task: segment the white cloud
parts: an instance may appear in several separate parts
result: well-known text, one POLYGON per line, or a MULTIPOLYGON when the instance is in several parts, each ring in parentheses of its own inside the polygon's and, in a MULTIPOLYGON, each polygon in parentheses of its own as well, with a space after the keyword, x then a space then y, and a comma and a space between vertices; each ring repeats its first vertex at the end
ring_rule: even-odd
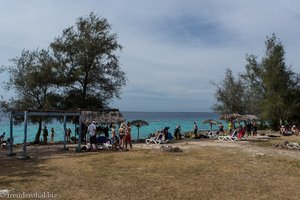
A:
POLYGON ((113 31, 118 33, 119 41, 124 47, 123 53, 119 54, 122 67, 128 74, 129 82, 123 91, 122 99, 115 101, 113 105, 123 110, 198 111, 208 111, 215 100, 213 95, 215 89, 209 81, 217 81, 224 77, 225 67, 229 67, 236 73, 243 71, 246 53, 262 56, 264 52, 264 42, 267 36, 275 32, 285 46, 287 54, 287 63, 294 66, 295 71, 300 72, 298 53, 300 26, 300 3, 295 0, 252 1, 248 0, 242 1, 228 0, 224 1, 170 0, 159 1, 121 0, 114 1, 102 0, 73 1, 69 0, 61 1, 56 0, 40 1, 36 0, 26 1, 10 0, 12 1, 0 1, 0 24, 1 28, 0 37, 0 58, 1 64, 8 64, 8 59, 18 56, 23 49, 46 48, 55 36, 61 35, 62 30, 74 24, 77 18, 81 16, 86 16, 92 11, 101 16, 107 18, 112 25, 113 31))

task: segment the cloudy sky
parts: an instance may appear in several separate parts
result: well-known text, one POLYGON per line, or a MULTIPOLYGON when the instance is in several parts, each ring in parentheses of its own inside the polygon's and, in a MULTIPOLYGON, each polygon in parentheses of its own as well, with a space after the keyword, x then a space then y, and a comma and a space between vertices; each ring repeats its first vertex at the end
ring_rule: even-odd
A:
MULTIPOLYGON (((253 54, 261 57, 264 53, 264 40, 274 32, 282 42, 286 51, 287 64, 292 66, 293 70, 300 73, 300 58, 299 54, 300 40, 300 1, 295 0, 171 0, 41 0, 0 0, 0 65, 9 65, 9 59, 20 56, 22 49, 33 50, 40 48, 47 48, 54 38, 62 34, 62 30, 75 24, 78 17, 87 16, 92 11, 99 16, 107 19, 112 25, 112 32, 117 32, 119 43, 124 47, 120 57, 121 68, 127 73, 129 81, 123 90, 122 99, 114 101, 111 105, 124 111, 211 111, 211 107, 215 102, 214 93, 216 88, 209 82, 213 81, 217 82, 224 77, 225 69, 229 67, 236 75, 244 70, 246 54, 253 54)), ((13 95, 13 91, 7 92, 0 88, 2 96, 6 99, 13 95)), ((7 75, 0 75, 2 81, 7 79, 7 75)))

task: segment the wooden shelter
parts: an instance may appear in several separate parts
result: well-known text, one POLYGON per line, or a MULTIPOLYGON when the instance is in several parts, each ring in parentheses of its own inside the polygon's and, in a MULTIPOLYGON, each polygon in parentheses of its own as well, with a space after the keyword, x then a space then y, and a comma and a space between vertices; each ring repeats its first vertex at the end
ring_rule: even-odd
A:
MULTIPOLYGON (((16 154, 13 153, 13 117, 24 116, 24 130, 23 153, 23 157, 24 159, 28 158, 26 149, 27 143, 27 133, 28 117, 31 116, 53 116, 51 117, 64 116, 64 130, 66 133, 66 127, 67 117, 78 117, 78 122, 88 123, 92 121, 96 121, 99 123, 116 123, 118 124, 124 121, 123 116, 118 109, 113 109, 91 110, 92 111, 86 110, 65 111, 59 110, 52 110, 48 111, 44 110, 32 110, 26 109, 28 110, 10 110, 10 139, 10 148, 8 156, 12 156, 16 154)), ((81 138, 82 132, 82 123, 79 123, 78 138, 81 138)), ((78 152, 81 148, 81 139, 78 139, 78 146, 76 150, 78 152)), ((67 149, 66 144, 66 136, 64 133, 64 148, 62 149, 67 149)))

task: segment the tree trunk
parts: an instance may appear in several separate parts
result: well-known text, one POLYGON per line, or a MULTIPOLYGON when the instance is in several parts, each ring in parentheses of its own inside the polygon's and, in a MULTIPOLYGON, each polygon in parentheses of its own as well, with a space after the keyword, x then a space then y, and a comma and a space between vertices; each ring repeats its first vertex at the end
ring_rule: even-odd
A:
POLYGON ((40 142, 40 138, 42 126, 42 120, 40 120, 39 123, 38 131, 37 132, 35 138, 34 144, 39 144, 40 142))

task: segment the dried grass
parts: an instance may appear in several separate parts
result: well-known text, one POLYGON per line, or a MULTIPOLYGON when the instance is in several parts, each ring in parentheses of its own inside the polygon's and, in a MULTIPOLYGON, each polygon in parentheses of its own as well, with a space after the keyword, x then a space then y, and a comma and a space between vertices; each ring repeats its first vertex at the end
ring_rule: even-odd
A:
POLYGON ((0 189, 11 189, 15 192, 53 192, 58 194, 58 199, 168 199, 297 199, 300 195, 300 159, 264 154, 256 154, 244 152, 239 148, 216 146, 200 146, 202 147, 188 149, 181 153, 170 153, 162 152, 157 149, 137 149, 127 152, 118 152, 104 151, 93 153, 75 153, 68 151, 46 159, 36 158, 24 161, 13 158, 4 160, 0 166, 0 189))

